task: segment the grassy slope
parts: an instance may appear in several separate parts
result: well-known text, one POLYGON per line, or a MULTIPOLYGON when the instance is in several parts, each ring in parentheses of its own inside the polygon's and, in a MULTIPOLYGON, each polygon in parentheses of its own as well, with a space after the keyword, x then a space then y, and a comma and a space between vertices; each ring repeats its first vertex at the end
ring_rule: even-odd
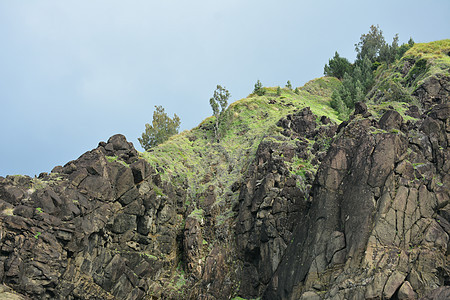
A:
MULTIPOLYGON (((214 185, 217 198, 216 204, 222 208, 216 224, 218 226, 233 217, 232 205, 238 198, 238 192, 233 193, 231 187, 233 183, 240 182, 253 158, 260 143, 264 138, 280 137, 281 129, 276 124, 282 117, 306 107, 310 107, 311 111, 319 117, 325 115, 336 123, 340 123, 337 112, 330 107, 331 94, 341 83, 336 78, 325 77, 312 80, 299 89, 298 95, 291 90, 283 89, 280 96, 276 96, 277 87, 267 88, 264 96, 250 95, 231 104, 224 115, 220 131, 220 142, 215 142, 213 126, 215 122, 214 116, 207 118, 197 127, 174 136, 164 143, 139 155, 160 171, 162 181, 170 181, 175 185, 182 184, 187 187, 187 196, 183 203, 190 208, 191 217, 204 218, 202 207, 204 194, 210 185, 214 185)), ((368 106, 373 115, 380 115, 391 106, 398 111, 406 120, 414 119, 404 114, 413 100, 411 95, 424 79, 439 73, 448 74, 450 63, 447 53, 450 52, 450 39, 426 44, 417 44, 406 53, 402 58, 390 67, 382 66, 376 71, 375 87, 368 96, 368 106), (401 74, 401 70, 407 61, 415 63, 405 76, 401 74), (419 60, 425 61, 426 68, 420 69, 420 64, 416 67, 419 60), (381 92, 381 97, 377 97, 377 92, 381 92), (410 79, 415 72, 414 80, 410 79)), ((295 174, 301 176, 304 168, 312 167, 309 162, 294 158, 288 165, 295 174)), ((184 278, 182 273, 176 271, 173 278, 184 278)), ((283 142, 289 142, 283 137, 283 142)), ((206 244, 213 242, 208 240, 206 244)))
MULTIPOLYGON (((214 117, 207 118, 198 127, 174 136, 168 141, 156 147, 150 152, 140 153, 150 164, 165 171, 161 174, 163 180, 170 180, 175 183, 180 182, 186 183, 188 187, 188 193, 187 206, 192 202, 202 201, 201 195, 209 185, 215 185, 218 196, 218 202, 225 200, 220 195, 230 194, 230 187, 234 182, 239 181, 255 154, 259 144, 264 137, 270 135, 279 135, 280 129, 275 124, 284 116, 305 107, 310 107, 313 112, 319 116, 325 115, 334 121, 338 122, 337 113, 329 106, 332 90, 341 83, 335 78, 324 77, 310 81, 301 89, 298 95, 287 89, 283 89, 280 96, 276 96, 276 88, 265 88, 266 92, 264 96, 249 95, 248 97, 232 103, 226 111, 220 128, 221 138, 219 143, 214 142, 213 129, 214 117)), ((237 200, 237 194, 231 197, 237 200)))
POLYGON ((378 113, 383 112, 388 106, 392 106, 407 120, 414 119, 404 114, 410 104, 421 105, 411 95, 428 77, 440 75, 450 76, 450 39, 426 43, 416 44, 404 54, 402 58, 389 67, 385 65, 380 66, 375 73, 376 77, 374 86, 368 95, 368 103, 371 107, 373 112, 378 113), (407 68, 409 64, 410 68, 407 68), (407 70, 406 74, 404 70, 407 70))

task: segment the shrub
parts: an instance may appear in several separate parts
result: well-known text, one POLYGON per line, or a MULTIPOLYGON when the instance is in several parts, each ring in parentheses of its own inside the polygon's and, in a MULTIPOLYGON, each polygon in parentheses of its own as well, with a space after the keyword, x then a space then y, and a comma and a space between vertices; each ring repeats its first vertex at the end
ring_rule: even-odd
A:
POLYGON ((256 84, 255 84, 253 93, 259 96, 261 96, 265 94, 265 90, 263 89, 262 84, 260 81, 261 80, 257 80, 256 84))
POLYGON ((169 139, 170 136, 177 134, 181 122, 179 117, 175 113, 173 118, 169 117, 162 106, 155 106, 156 109, 153 114, 153 118, 152 125, 148 124, 145 124, 145 130, 141 137, 138 140, 143 148, 147 151, 153 147, 164 142, 169 139))

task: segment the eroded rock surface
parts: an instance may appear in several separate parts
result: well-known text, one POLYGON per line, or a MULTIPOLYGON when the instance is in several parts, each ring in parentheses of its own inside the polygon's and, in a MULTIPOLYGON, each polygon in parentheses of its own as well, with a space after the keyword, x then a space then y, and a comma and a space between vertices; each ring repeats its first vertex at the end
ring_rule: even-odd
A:
POLYGON ((446 211, 449 204, 449 188, 450 180, 448 159, 449 153, 448 103, 434 106, 424 120, 419 121, 418 128, 404 133, 397 131, 377 132, 376 126, 386 130, 401 128, 403 122, 397 112, 387 111, 379 121, 371 119, 355 119, 344 128, 329 150, 317 173, 312 189, 311 208, 295 229, 293 242, 287 247, 285 255, 264 294, 264 299, 295 299, 309 297, 311 293, 319 294, 322 299, 389 299, 395 296, 401 299, 411 299, 445 292, 441 287, 450 285, 450 270, 448 261, 449 221, 446 211))
MULTIPOLYGON (((238 152, 246 158, 238 160, 219 143, 209 143, 206 150, 194 153, 209 163, 204 174, 195 173, 197 186, 189 186, 186 177, 144 160, 123 135, 116 135, 79 158, 38 177, 16 176, 0 177, 0 299, 229 299, 235 297, 277 299, 448 299, 450 282, 449 252, 450 220, 450 105, 448 101, 448 79, 440 76, 421 82, 413 96, 419 103, 408 105, 407 113, 401 114, 389 105, 380 112, 371 110, 370 105, 357 102, 354 114, 338 126, 327 117, 314 115, 310 108, 294 109, 278 120, 245 151, 238 152), (218 172, 224 172, 223 182, 216 179, 218 172)), ((201 138, 207 139, 209 127, 207 121, 198 128, 206 134, 197 136, 187 134, 188 145, 201 138)), ((275 110, 277 105, 294 106, 282 100, 268 99, 266 105, 275 110)), ((169 159, 181 159, 186 166, 192 162, 181 152, 169 159)), ((405 76, 416 61, 410 61, 401 72, 405 76)), ((183 172, 194 172, 195 168, 186 167, 183 172)), ((246 134, 246 129, 237 134, 246 134)))

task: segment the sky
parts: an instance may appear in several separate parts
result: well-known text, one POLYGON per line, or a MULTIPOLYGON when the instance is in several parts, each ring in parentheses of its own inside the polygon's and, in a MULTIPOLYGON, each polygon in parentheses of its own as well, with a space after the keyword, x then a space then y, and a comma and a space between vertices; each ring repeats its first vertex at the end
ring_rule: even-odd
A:
POLYGON ((178 115, 182 121, 180 131, 192 129, 212 113, 209 101, 218 83, 231 92, 231 102, 244 98, 251 93, 258 79, 265 86, 284 86, 289 79, 295 88, 323 75, 323 67, 336 52, 352 61, 355 57, 354 45, 370 26, 378 24, 388 42, 398 33, 402 44, 412 37, 416 43, 450 38, 450 0, 371 1, 279 0, 275 1, 255 0, 167 0, 163 1, 143 0, 120 1, 116 0, 48 0, 30 1, 0 0, 0 176, 20 174, 34 176, 75 159, 117 133, 124 134, 139 151, 143 151, 137 139, 145 129, 145 123, 151 123, 155 105, 162 105, 169 116, 178 115))

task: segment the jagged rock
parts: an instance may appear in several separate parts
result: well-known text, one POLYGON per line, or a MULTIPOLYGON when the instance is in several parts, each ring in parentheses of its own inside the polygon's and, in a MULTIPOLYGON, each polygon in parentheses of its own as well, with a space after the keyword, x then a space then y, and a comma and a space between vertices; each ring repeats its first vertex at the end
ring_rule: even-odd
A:
MULTIPOLYGON (((186 223, 184 233, 184 253, 186 261, 187 267, 191 274, 197 278, 201 278, 203 271, 201 263, 200 265, 203 249, 203 238, 200 226, 200 222, 196 218, 190 217, 186 217, 186 223)), ((209 275, 204 275, 207 277, 209 275)))
POLYGON ((291 130, 296 133, 303 135, 307 135, 313 132, 316 127, 315 115, 311 111, 309 107, 307 107, 294 114, 291 114, 280 120, 277 125, 288 130, 291 130))
POLYGON ((368 109, 366 104, 362 102, 356 102, 355 105, 354 115, 358 115, 359 114, 365 116, 363 117, 367 117, 371 114, 368 113, 368 109))
POLYGON ((448 119, 450 116, 450 103, 444 103, 437 105, 433 106, 429 113, 428 114, 431 118, 435 119, 444 120, 448 119))
POLYGON ((389 110, 385 113, 384 113, 382 117, 380 118, 379 123, 380 128, 387 130, 394 129, 400 129, 400 127, 403 121, 403 119, 399 113, 397 111, 393 110, 389 110))
POLYGON ((398 299, 401 300, 407 300, 417 299, 417 294, 416 294, 408 281, 405 281, 401 286, 398 292, 398 299))
MULTIPOLYGON (((0 177, 0 283, 0 296, 39 299, 227 299, 235 297, 273 299, 431 299, 448 298, 450 214, 450 177, 448 77, 437 74, 418 80, 409 74, 417 60, 406 58, 397 68, 404 78, 399 80, 406 93, 420 84, 413 94, 414 99, 407 113, 416 118, 404 123, 401 114, 393 110, 393 103, 379 120, 379 105, 368 107, 357 102, 354 115, 338 126, 325 116, 318 118, 309 108, 295 109, 265 130, 258 132, 257 137, 245 136, 251 129, 244 126, 236 133, 245 139, 245 147, 234 153, 234 144, 208 143, 213 127, 209 119, 193 131, 175 138, 167 154, 155 149, 149 162, 139 158, 139 154, 123 135, 116 135, 62 167, 55 167, 51 174, 43 173, 38 177, 18 176, 0 177), (184 142, 176 149, 177 138, 184 142)), ((262 97, 257 113, 250 115, 252 122, 266 118, 269 113, 258 111, 268 103, 273 111, 292 106, 288 99, 272 100, 262 97)), ((258 102, 252 99, 235 104, 232 119, 238 121, 245 113, 244 109, 254 109, 258 102)), ((379 91, 371 91, 375 98, 379 91)))
POLYGON ((312 291, 306 291, 308 292, 303 293, 301 297, 300 296, 300 300, 320 300, 320 296, 316 293, 312 291))
POLYGON ((435 76, 431 76, 425 79, 423 83, 414 91, 412 95, 418 98, 421 103, 425 109, 429 109, 431 107, 435 104, 448 103, 450 99, 450 90, 448 86, 448 82, 450 81, 450 77, 446 75, 442 74, 438 74, 435 76))
POLYGON ((390 299, 401 285, 406 277, 406 274, 404 274, 398 271, 394 271, 389 277, 385 284, 383 291, 383 295, 386 299, 390 299))
POLYGON ((446 287, 441 287, 434 290, 421 299, 426 300, 445 299, 449 299, 450 297, 450 287, 448 286, 444 286, 446 287))
POLYGON ((405 113, 406 114, 414 118, 420 118, 421 114, 418 106, 414 105, 411 105, 405 113))
POLYGON ((11 289, 8 287, 4 285, 0 285, 0 300, 25 300, 28 298, 15 292, 11 289))

